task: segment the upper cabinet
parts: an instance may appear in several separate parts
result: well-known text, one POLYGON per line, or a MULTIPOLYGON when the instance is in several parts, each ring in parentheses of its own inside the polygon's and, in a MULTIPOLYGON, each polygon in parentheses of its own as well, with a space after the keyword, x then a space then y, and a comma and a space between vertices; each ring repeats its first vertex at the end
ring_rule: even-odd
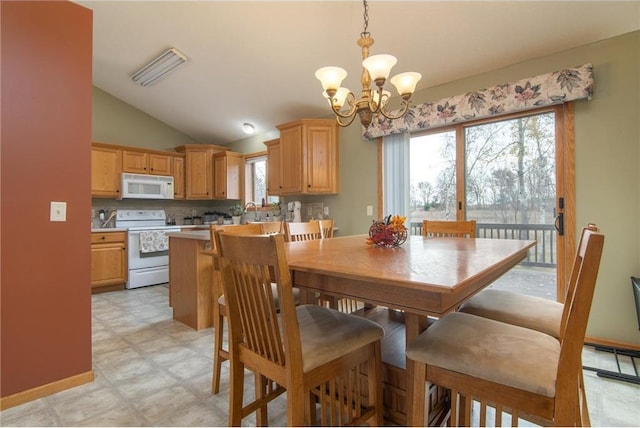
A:
POLYGON ((162 175, 167 176, 172 175, 172 156, 168 154, 164 154, 141 150, 122 150, 122 168, 123 172, 142 174, 162 175))
POLYGON ((280 162, 280 139, 269 140, 263 143, 267 146, 267 162, 266 175, 267 187, 266 189, 269 196, 279 195, 281 191, 280 178, 281 171, 280 162))
POLYGON ((222 146, 208 145, 185 145, 175 148, 177 152, 185 154, 185 199, 190 200, 196 200, 213 199, 213 154, 227 150, 227 148, 222 146))
POLYGON ((99 143, 92 143, 91 172, 91 195, 97 197, 118 198, 120 195, 122 164, 122 150, 113 146, 99 143))
POLYGON ((304 119, 277 126, 280 132, 279 142, 272 141, 266 142, 268 154, 268 190, 270 194, 279 195, 314 194, 337 194, 339 189, 338 174, 338 130, 335 120, 311 119, 304 119), (277 185, 278 189, 273 188, 277 185))
POLYGON ((172 157, 172 168, 174 180, 174 199, 185 199, 185 156, 182 154, 177 154, 172 157))
POLYGON ((213 155, 214 189, 214 199, 243 199, 244 169, 244 156, 240 153, 225 151, 213 155))

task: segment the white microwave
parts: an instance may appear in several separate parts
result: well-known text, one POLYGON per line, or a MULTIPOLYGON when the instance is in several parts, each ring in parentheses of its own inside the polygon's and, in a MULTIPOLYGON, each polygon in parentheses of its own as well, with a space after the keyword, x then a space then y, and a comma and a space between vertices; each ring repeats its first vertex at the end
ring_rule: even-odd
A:
POLYGON ((174 178, 171 176, 164 176, 137 174, 122 173, 121 199, 174 199, 174 178))

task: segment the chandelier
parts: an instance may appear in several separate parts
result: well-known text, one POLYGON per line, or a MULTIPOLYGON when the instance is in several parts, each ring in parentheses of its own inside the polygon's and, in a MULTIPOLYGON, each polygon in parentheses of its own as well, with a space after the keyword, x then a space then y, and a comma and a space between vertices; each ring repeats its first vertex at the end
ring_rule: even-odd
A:
POLYGON ((368 127, 374 117, 379 113, 389 119, 397 119, 403 117, 408 110, 410 98, 415 89, 417 83, 422 77, 420 73, 414 72, 406 72, 395 75, 390 80, 397 90, 402 99, 401 107, 395 115, 386 110, 385 106, 391 95, 389 91, 383 89, 392 67, 396 64, 397 60, 394 56, 385 54, 369 56, 369 48, 373 45, 374 40, 368 31, 368 6, 367 1, 363 0, 364 10, 364 29, 356 43, 362 50, 363 67, 361 79, 362 93, 359 99, 348 89, 340 86, 347 73, 343 68, 332 66, 324 67, 317 70, 315 75, 320 81, 324 90, 323 95, 327 99, 339 125, 345 127, 352 123, 357 113, 363 126, 368 127), (376 87, 370 88, 372 80, 376 87))

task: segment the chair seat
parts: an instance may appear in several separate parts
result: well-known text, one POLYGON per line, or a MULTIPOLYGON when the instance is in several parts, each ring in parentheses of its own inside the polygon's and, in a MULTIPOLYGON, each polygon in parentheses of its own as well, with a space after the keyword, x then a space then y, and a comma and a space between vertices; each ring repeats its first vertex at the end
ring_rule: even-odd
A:
MULTIPOLYGON (((278 309, 279 307, 279 302, 277 290, 277 285, 274 283, 271 284, 275 305, 278 309)), ((300 301, 300 291, 297 287, 293 287, 293 292, 294 302, 297 306, 298 305, 300 301)), ((218 299, 218 304, 221 305, 225 306, 226 302, 224 294, 222 294, 218 299)))
POLYGON ((508 291, 488 289, 481 292, 460 306, 459 311, 502 322, 539 331, 554 337, 558 339, 563 309, 563 305, 557 302, 538 297, 525 295, 508 291))
POLYGON ((383 338, 384 330, 379 324, 361 317, 346 314, 336 310, 315 305, 302 305, 296 307, 298 321, 300 332, 303 366, 303 371, 308 372, 326 363, 348 354, 363 346, 383 338))
POLYGON ((410 359, 426 364, 469 375, 492 382, 550 397, 555 397, 556 374, 560 350, 560 342, 555 338, 541 332, 488 319, 465 313, 455 312, 447 315, 437 321, 407 346, 406 353, 410 359))

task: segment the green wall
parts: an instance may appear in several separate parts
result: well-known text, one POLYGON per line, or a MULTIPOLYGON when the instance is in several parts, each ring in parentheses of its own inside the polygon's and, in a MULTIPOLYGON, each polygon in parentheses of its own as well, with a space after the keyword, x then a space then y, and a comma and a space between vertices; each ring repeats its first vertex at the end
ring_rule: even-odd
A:
MULTIPOLYGON (((436 100, 569 67, 590 63, 594 65, 594 98, 590 101, 580 101, 575 104, 576 179, 577 228, 594 221, 606 235, 605 247, 587 335, 598 338, 640 346, 640 337, 629 277, 640 275, 640 114, 640 32, 634 32, 544 57, 536 58, 496 70, 419 91, 413 97, 414 104, 436 100)), ((321 201, 330 208, 330 216, 335 218, 341 235, 366 233, 373 217, 366 217, 366 205, 372 205, 377 213, 377 143, 362 140, 359 125, 340 129, 340 194, 331 196, 295 198, 306 202, 321 201)), ((94 140, 164 149, 194 141, 164 124, 94 88, 94 140)), ((261 142, 275 137, 271 135, 255 136, 228 144, 232 150, 247 153, 266 150, 261 142)))
POLYGON ((199 142, 189 137, 166 124, 94 86, 93 91, 93 110, 92 137, 93 141, 162 150, 171 150, 176 147, 186 144, 198 144, 199 142))

